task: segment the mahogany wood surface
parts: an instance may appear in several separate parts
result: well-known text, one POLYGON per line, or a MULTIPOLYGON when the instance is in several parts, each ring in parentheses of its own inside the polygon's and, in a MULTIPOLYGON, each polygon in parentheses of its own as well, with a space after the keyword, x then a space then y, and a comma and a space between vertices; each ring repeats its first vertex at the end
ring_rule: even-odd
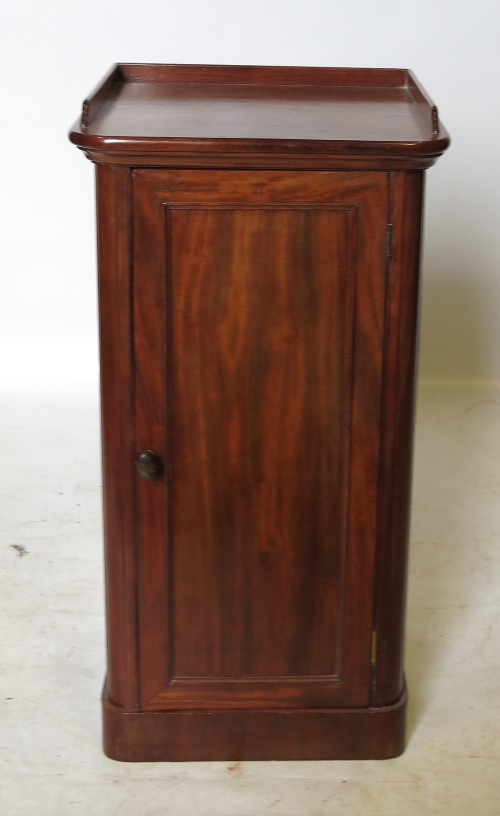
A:
POLYGON ((182 171, 135 171, 134 176, 134 305, 136 446, 155 450, 164 462, 165 484, 138 484, 141 576, 140 594, 142 706, 155 709, 212 706, 368 705, 373 579, 376 537, 376 496, 377 484, 388 202, 388 174, 182 171))
POLYGON ((133 390, 131 344, 131 310, 130 289, 131 259, 130 255, 131 177, 126 167, 97 166, 97 185, 98 255, 101 383, 103 482, 108 668, 108 687, 111 697, 123 706, 134 708, 138 706, 135 525, 133 500, 135 476, 133 465, 133 390))
POLYGON ((103 695, 104 747, 106 754, 113 759, 130 762, 143 761, 230 761, 267 760, 311 760, 390 759, 402 754, 404 747, 407 697, 405 691, 395 704, 387 707, 350 709, 248 710, 163 711, 134 712, 121 709, 111 704, 105 690, 103 695))
POLYGON ((416 368, 417 325, 419 300, 420 253, 424 178, 422 172, 391 173, 390 185, 391 201, 391 220, 394 224, 392 252, 387 281, 383 400, 382 404, 378 526, 378 563, 376 583, 376 603, 374 611, 374 629, 378 632, 372 705, 389 705, 399 698, 404 685, 403 660, 407 550, 411 490, 413 423, 416 368))
POLYGON ((449 143, 434 106, 411 72, 395 70, 116 65, 84 104, 83 119, 70 136, 97 165, 98 239, 108 675, 103 700, 105 751, 121 760, 389 758, 403 751, 406 698, 403 671, 404 618, 424 172, 449 143), (136 454, 152 448, 163 462, 159 479, 146 481, 133 469, 136 454), (105 134, 104 122, 123 124, 122 135, 105 134), (176 136, 165 122, 184 123, 176 136))
POLYGON ((70 133, 71 140, 97 160, 108 161, 110 154, 135 155, 135 166, 147 163, 146 155, 160 157, 223 154, 252 157, 271 152, 287 157, 320 153, 332 157, 357 157, 358 161, 391 156, 404 160, 408 168, 415 162, 427 167, 448 147, 449 135, 439 123, 437 110, 408 71, 396 69, 308 68, 293 67, 137 65, 122 64, 114 67, 91 97, 85 101, 82 117, 70 133))
POLYGON ((139 82, 195 84, 220 84, 291 86, 332 86, 358 88, 366 87, 381 88, 400 88, 408 82, 408 73, 407 69, 320 67, 227 65, 147 64, 122 63, 112 68, 120 73, 122 82, 139 82))

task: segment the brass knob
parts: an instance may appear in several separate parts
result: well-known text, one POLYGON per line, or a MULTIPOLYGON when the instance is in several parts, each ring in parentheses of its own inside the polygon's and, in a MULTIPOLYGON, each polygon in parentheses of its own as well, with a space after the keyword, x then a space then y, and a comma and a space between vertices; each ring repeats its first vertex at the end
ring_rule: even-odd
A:
POLYGON ((144 450, 138 453, 134 461, 135 466, 140 476, 147 480, 153 480, 158 479, 161 477, 163 470, 161 460, 155 452, 151 450, 144 450))

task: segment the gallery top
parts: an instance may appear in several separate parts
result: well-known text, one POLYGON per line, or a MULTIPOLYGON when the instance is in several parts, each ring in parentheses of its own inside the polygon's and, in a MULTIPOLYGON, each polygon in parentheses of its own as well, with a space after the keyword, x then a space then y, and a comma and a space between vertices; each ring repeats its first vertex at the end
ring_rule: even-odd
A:
POLYGON ((140 64, 119 64, 114 67, 84 103, 81 118, 70 131, 70 139, 96 161, 133 164, 149 164, 255 166, 305 166, 424 168, 430 166, 449 144, 449 135, 439 121, 437 109, 411 72, 405 69, 374 69, 140 64))

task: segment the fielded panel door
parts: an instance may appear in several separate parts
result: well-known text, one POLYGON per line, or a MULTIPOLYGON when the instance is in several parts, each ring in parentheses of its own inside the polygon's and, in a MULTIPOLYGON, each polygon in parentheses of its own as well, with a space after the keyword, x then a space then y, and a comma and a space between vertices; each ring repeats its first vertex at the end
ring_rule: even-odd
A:
POLYGON ((162 477, 153 482, 137 477, 136 507, 139 580, 139 654, 142 703, 144 709, 363 707, 369 705, 372 620, 388 202, 388 175, 381 172, 344 172, 147 170, 133 171, 133 288, 136 450, 153 449, 164 463, 162 477))

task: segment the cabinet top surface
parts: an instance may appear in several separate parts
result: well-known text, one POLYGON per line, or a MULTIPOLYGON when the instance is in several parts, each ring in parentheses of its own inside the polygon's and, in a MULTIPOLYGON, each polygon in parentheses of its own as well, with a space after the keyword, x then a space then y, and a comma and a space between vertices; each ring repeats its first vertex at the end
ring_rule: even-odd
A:
POLYGON ((236 150, 252 153, 326 153, 336 155, 364 154, 437 157, 449 144, 448 134, 439 122, 437 109, 409 70, 400 69, 307 68, 277 67, 119 64, 113 68, 83 105, 82 117, 70 133, 71 140, 81 148, 112 153, 146 151, 151 153, 204 151, 221 153, 236 150))

